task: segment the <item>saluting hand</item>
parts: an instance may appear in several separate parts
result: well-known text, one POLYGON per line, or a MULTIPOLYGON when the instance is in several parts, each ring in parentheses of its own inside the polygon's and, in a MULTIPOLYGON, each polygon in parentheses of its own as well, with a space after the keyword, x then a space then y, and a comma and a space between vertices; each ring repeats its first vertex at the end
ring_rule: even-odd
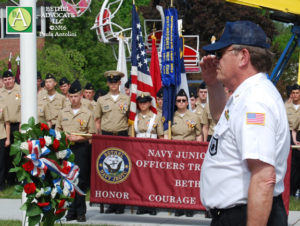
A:
POLYGON ((202 77, 207 85, 210 86, 214 85, 218 83, 217 78, 217 71, 218 61, 215 55, 208 55, 203 57, 200 63, 200 65, 202 73, 202 77))
POLYGON ((5 147, 8 147, 10 144, 10 139, 6 139, 5 143, 5 147))

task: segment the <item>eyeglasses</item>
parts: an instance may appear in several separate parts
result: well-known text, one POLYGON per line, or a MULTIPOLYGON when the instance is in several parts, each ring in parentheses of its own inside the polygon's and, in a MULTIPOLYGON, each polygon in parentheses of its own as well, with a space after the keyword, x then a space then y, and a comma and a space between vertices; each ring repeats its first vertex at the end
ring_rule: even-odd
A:
POLYGON ((176 102, 179 103, 181 102, 184 103, 188 100, 182 99, 177 99, 176 102))
POLYGON ((223 51, 225 50, 216 51, 215 54, 216 57, 219 61, 223 56, 223 54, 224 56, 226 52, 228 52, 236 50, 237 49, 226 49, 228 50, 223 51))

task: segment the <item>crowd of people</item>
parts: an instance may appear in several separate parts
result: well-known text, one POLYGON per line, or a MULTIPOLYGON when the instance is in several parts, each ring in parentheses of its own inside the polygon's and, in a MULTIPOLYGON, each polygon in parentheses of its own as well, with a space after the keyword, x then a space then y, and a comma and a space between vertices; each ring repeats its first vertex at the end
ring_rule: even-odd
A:
MULTIPOLYGON (((169 139, 168 132, 163 130, 162 115, 163 93, 161 88, 156 95, 157 103, 157 115, 150 110, 152 98, 148 92, 139 92, 137 98, 138 112, 134 121, 134 129, 130 129, 128 123, 130 100, 130 81, 125 84, 125 93, 120 93, 120 81, 124 74, 117 71, 108 71, 103 75, 107 78, 108 94, 101 90, 95 91, 92 83, 87 83, 83 89, 78 79, 71 83, 65 76, 57 82, 53 74, 46 74, 43 81, 41 73, 37 72, 37 112, 38 122, 46 122, 49 127, 59 131, 63 131, 67 134, 67 138, 75 144, 70 147, 75 155, 75 163, 80 167, 79 186, 83 191, 87 191, 89 184, 91 150, 90 137, 84 135, 97 133, 104 135, 129 136, 158 139, 169 139)), ((202 141, 209 141, 215 124, 209 112, 207 101, 207 91, 204 81, 197 89, 190 87, 191 109, 188 105, 188 96, 183 89, 177 93, 174 119, 171 129, 171 139, 177 140, 202 141)), ((15 81, 13 73, 6 70, 3 74, 3 86, 0 91, 2 100, 0 107, 2 115, 0 127, 2 136, 0 142, 0 190, 4 189, 6 185, 12 185, 16 183, 16 178, 8 174, 8 170, 12 167, 12 160, 9 154, 10 145, 13 141, 13 132, 19 130, 21 118, 20 114, 21 102, 20 86, 15 81)), ((66 217, 68 221, 76 219, 80 222, 85 221, 86 208, 84 196, 76 195, 66 217)), ((104 213, 115 213, 120 214, 124 213, 124 205, 110 205, 104 213)), ((136 214, 147 214, 156 215, 156 208, 139 207, 136 214)), ((184 215, 185 211, 175 211, 175 216, 184 215)), ((187 211, 186 216, 193 216, 193 211, 187 211)))
MULTIPOLYGON (((154 114, 150 109, 152 98, 148 92, 139 92, 136 98, 138 109, 132 128, 129 127, 128 118, 130 107, 130 83, 125 84, 125 93, 120 93, 121 78, 125 75, 118 71, 108 71, 103 75, 107 78, 108 93, 98 92, 97 96, 92 84, 88 83, 83 88, 77 79, 71 84, 66 77, 59 80, 60 94, 56 88, 57 82, 55 76, 49 73, 45 76, 43 88, 41 74, 37 73, 38 89, 38 121, 48 123, 49 127, 65 132, 69 140, 73 142, 70 148, 75 153, 75 163, 81 168, 78 187, 86 192, 89 186, 91 150, 90 134, 96 134, 119 136, 131 136, 155 139, 166 139, 211 142, 201 172, 201 200, 212 216, 212 225, 246 225, 246 222, 263 222, 258 225, 286 225, 286 221, 281 194, 283 190, 283 181, 289 144, 300 145, 300 85, 294 85, 288 89, 291 93, 285 104, 285 110, 281 96, 264 74, 270 69, 270 53, 265 33, 260 27, 248 21, 239 21, 226 24, 223 34, 219 41, 203 48, 208 52, 215 53, 204 57, 201 66, 204 80, 197 89, 191 87, 189 92, 191 106, 188 106, 188 94, 182 89, 177 92, 175 111, 170 135, 163 128, 162 116, 163 94, 161 89, 157 94, 156 98, 158 114, 154 114), (234 217, 233 223, 225 224, 228 219, 234 217), (291 137, 290 143, 289 138, 287 120, 291 137)), ((5 184, 14 184, 15 177, 6 175, 12 163, 8 153, 9 146, 13 143, 13 132, 20 129, 20 87, 15 81, 13 74, 6 70, 3 74, 3 86, 0 90, 0 190, 4 189, 5 184)), ((66 216, 66 220, 86 221, 85 197, 77 194, 66 216)), ((291 195, 296 195, 300 183, 299 162, 300 152, 294 148, 292 158, 291 195)), ((124 214, 124 205, 112 204, 106 209, 105 213, 124 214)), ((145 214, 156 215, 156 208, 139 207, 136 214, 145 214)), ((193 210, 175 210, 175 216, 193 216, 193 210)))

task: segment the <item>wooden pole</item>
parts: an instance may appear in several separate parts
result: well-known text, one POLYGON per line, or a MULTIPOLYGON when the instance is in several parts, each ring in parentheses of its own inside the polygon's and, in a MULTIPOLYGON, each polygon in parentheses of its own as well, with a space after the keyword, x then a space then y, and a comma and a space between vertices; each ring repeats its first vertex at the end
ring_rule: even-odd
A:
POLYGON ((173 7, 173 0, 171 0, 171 4, 170 7, 173 7))
POLYGON ((171 121, 168 121, 168 137, 171 141, 172 136, 171 138, 171 121))

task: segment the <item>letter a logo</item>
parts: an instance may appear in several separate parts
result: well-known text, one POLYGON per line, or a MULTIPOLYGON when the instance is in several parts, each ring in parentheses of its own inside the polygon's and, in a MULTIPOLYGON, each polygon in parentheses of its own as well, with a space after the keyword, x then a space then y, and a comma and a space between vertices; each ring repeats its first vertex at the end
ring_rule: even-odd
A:
POLYGON ((7 33, 9 34, 13 34, 28 33, 32 32, 32 7, 8 7, 6 8, 7 28, 7 33))

